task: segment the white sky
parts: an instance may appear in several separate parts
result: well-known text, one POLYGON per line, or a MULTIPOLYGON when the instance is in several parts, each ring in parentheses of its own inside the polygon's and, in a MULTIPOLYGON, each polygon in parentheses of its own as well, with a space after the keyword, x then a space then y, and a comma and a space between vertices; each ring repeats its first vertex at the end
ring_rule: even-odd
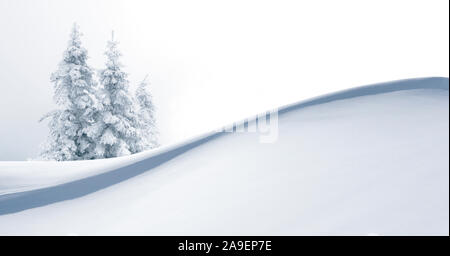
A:
POLYGON ((163 144, 171 143, 271 108, 341 89, 384 81, 425 76, 449 76, 449 0, 397 1, 243 1, 132 1, 92 0, 88 1, 0 0, 0 146, 0 160, 20 160, 36 155, 39 143, 44 141, 48 131, 46 125, 37 123, 41 115, 52 109, 52 85, 49 81, 50 74, 55 70, 65 48, 72 23, 76 20, 84 34, 82 40, 90 55, 89 63, 96 68, 103 68, 105 46, 113 28, 120 43, 125 69, 130 75, 130 81, 134 86, 149 72, 152 91, 157 109, 157 116, 163 144))

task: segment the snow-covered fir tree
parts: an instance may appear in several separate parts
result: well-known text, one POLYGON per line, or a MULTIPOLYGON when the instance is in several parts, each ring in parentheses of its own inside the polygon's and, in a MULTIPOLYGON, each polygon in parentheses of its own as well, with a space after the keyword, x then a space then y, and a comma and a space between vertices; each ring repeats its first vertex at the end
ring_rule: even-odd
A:
POLYGON ((142 82, 141 82, 136 90, 135 94, 135 98, 137 102, 138 107, 139 127, 138 131, 140 139, 139 146, 139 151, 141 151, 157 147, 159 144, 157 138, 157 133, 154 112, 154 106, 152 101, 152 97, 148 89, 149 83, 146 76, 142 82))
POLYGON ((40 154, 41 159, 62 161, 71 160, 88 159, 97 158, 94 154, 94 150, 96 146, 96 137, 100 135, 101 127, 99 127, 96 121, 100 105, 97 96, 96 83, 93 77, 94 72, 90 66, 86 62, 88 57, 87 51, 82 45, 80 40, 81 34, 76 24, 74 24, 68 44, 63 56, 63 60, 59 64, 57 71, 51 75, 51 80, 54 84, 54 99, 60 109, 51 112, 44 116, 41 120, 50 118, 49 124, 50 134, 40 154))
POLYGON ((114 40, 114 34, 112 34, 112 39, 108 41, 106 55, 107 57, 106 68, 99 72, 100 81, 103 86, 102 91, 102 106, 101 118, 103 130, 96 147, 96 154, 106 158, 121 156, 139 152, 140 150, 140 141, 138 129, 139 123, 137 110, 129 91, 129 82, 127 79, 127 73, 121 70, 122 65, 119 60, 121 54, 117 48, 118 42, 114 40))

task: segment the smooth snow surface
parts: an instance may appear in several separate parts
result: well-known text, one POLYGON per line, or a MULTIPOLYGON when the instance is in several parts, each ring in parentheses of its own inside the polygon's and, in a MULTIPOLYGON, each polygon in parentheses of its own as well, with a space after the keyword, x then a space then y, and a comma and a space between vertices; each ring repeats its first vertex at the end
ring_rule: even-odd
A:
POLYGON ((258 133, 235 133, 213 132, 180 144, 115 159, 68 162, 0 162, 0 235, 243 235, 365 235, 369 234, 390 235, 449 235, 449 99, 447 78, 428 78, 401 81, 357 88, 294 104, 280 109, 278 141, 270 144, 260 144, 258 133))

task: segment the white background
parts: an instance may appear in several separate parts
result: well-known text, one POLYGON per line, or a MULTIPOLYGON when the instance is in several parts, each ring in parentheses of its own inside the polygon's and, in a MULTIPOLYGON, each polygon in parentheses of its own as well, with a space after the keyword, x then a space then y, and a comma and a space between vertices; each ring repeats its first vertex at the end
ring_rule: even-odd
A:
POLYGON ((55 107, 52 102, 53 90, 49 78, 62 57, 73 22, 77 21, 84 35, 82 40, 90 55, 89 65, 103 69, 105 45, 113 28, 124 56, 123 60, 132 85, 136 85, 146 74, 150 74, 151 88, 158 111, 157 116, 163 144, 171 143, 271 108, 330 92, 356 86, 399 79, 430 76, 449 76, 449 0, 397 1, 229 1, 122 1, 100 0, 88 1, 0 0, 0 160, 22 160, 37 154, 39 144, 44 141, 48 131, 45 123, 36 123, 42 115, 55 107))

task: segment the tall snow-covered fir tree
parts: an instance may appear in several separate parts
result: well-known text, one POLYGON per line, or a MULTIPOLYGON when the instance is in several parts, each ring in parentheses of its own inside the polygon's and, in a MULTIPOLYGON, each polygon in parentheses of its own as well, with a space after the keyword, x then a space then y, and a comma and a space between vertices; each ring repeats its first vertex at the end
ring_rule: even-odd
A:
POLYGON ((154 106, 152 101, 152 97, 148 89, 149 85, 148 80, 147 82, 147 75, 142 82, 141 82, 136 90, 135 94, 135 98, 139 109, 138 111, 139 123, 139 129, 138 131, 140 139, 139 146, 139 151, 141 151, 157 147, 159 144, 157 138, 157 132, 154 113, 154 106))
POLYGON ((101 155, 106 158, 121 156, 139 152, 140 150, 140 141, 138 129, 139 123, 137 110, 129 91, 129 82, 127 79, 127 73, 121 70, 122 65, 119 60, 121 54, 117 47, 118 42, 114 40, 114 34, 112 34, 112 39, 108 42, 105 54, 107 57, 106 68, 100 71, 99 75, 101 84, 103 85, 102 92, 102 109, 101 113, 103 125, 103 129, 96 148, 97 155, 101 155))
POLYGON ((97 158, 94 154, 94 150, 96 146, 96 138, 101 130, 96 121, 99 107, 96 87, 96 83, 93 77, 94 73, 92 69, 86 62, 88 57, 87 51, 82 45, 80 40, 81 34, 76 24, 74 24, 68 44, 63 56, 63 60, 59 64, 57 71, 51 75, 51 80, 54 84, 54 99, 60 109, 51 112, 44 116, 41 120, 50 118, 49 124, 50 134, 40 154, 40 159, 61 161, 72 160, 88 159, 97 158))

